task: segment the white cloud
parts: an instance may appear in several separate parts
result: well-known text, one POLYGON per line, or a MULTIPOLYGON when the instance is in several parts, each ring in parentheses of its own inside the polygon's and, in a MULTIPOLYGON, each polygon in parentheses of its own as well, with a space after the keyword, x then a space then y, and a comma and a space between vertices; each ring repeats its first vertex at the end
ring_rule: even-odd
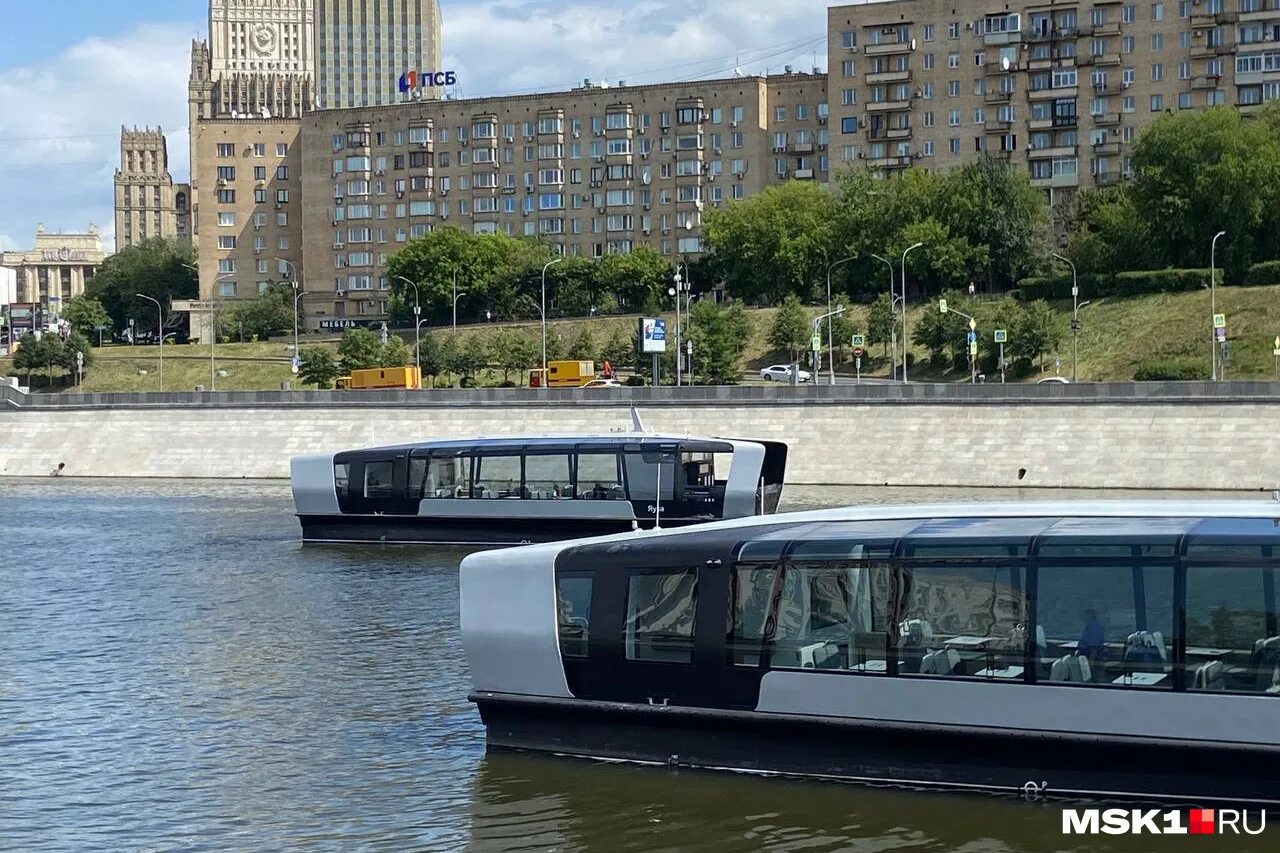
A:
POLYGON ((169 140, 170 171, 178 181, 187 173, 186 88, 192 27, 143 25, 115 39, 91 38, 74 45, 46 64, 0 70, 0 183, 5 187, 6 203, 0 207, 0 233, 17 248, 30 248, 37 221, 51 230, 82 231, 92 222, 98 226, 108 250, 113 246, 113 176, 119 160, 119 126, 163 125, 169 140))
POLYGON ((826 6, 803 0, 686 0, 677 3, 670 0, 605 0, 557 2, 546 0, 510 0, 486 4, 447 2, 442 5, 444 66, 458 72, 464 96, 566 89, 586 79, 647 83, 729 76, 738 64, 744 73, 781 72, 785 64, 806 72, 813 64, 826 68, 826 6))
MULTIPOLYGON (((738 64, 744 73, 780 72, 788 63, 800 71, 825 64, 826 8, 809 0, 570 0, 502 0, 488 3, 448 0, 443 5, 444 68, 459 71, 462 96, 558 90, 578 85, 585 79, 647 83, 729 76, 738 64)), ((141 25, 119 37, 86 39, 44 64, 0 70, 0 185, 6 189, 0 216, 0 243, 29 248, 36 223, 71 232, 97 223, 108 249, 113 245, 113 174, 118 165, 119 126, 163 125, 168 138, 170 170, 176 180, 185 180, 188 166, 186 87, 191 34, 204 28, 195 23, 184 25, 141 25)))

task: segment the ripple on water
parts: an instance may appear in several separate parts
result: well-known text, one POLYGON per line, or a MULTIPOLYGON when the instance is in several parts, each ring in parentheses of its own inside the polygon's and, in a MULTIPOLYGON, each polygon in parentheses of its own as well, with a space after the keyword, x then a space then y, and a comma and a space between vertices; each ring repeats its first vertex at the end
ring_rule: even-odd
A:
MULTIPOLYGON (((482 725, 469 702, 465 662, 458 633, 457 549, 300 548, 287 485, 273 482, 100 481, 57 479, 0 482, 0 850, 279 850, 299 848, 478 851, 998 851, 1091 849, 1060 842, 1057 812, 1013 803, 887 792, 759 778, 484 752, 482 725)), ((800 489, 791 491, 791 506, 903 499, 973 499, 979 493, 800 489)), ((1113 840, 1111 850, 1152 849, 1113 840)))

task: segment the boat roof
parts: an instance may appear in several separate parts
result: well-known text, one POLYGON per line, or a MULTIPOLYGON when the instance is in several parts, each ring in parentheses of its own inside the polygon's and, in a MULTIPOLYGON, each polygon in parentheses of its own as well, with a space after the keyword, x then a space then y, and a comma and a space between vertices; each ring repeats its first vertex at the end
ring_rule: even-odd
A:
POLYGON ((482 446, 489 448, 514 448, 544 445, 550 447, 589 445, 699 443, 729 445, 779 443, 764 440, 667 433, 655 433, 628 431, 613 433, 479 436, 466 438, 433 439, 401 444, 359 448, 343 452, 388 451, 409 451, 425 449, 467 449, 482 446))
MULTIPOLYGON (((700 537, 706 542, 737 542, 764 558, 770 549, 779 553, 787 544, 805 540, 808 557, 817 558, 825 540, 833 553, 840 550, 839 541, 872 544, 909 539, 913 543, 958 546, 968 543, 1028 543, 1051 544, 1130 545, 1182 542, 1192 547, 1198 544, 1254 542, 1280 545, 1280 502, 1272 500, 1205 500, 1197 501, 1175 500, 1068 500, 1021 502, 1014 501, 904 505, 861 505, 724 520, 683 528, 638 531, 573 541, 521 546, 522 553, 553 555, 564 549, 595 545, 655 545, 681 537, 700 537)), ((468 556, 463 560, 488 560, 499 549, 468 556)))

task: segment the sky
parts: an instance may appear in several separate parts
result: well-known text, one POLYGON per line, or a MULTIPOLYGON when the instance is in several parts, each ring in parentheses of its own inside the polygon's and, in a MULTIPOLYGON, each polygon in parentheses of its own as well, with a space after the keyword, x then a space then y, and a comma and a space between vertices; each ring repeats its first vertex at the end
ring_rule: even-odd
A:
MULTIPOLYGON (((37 222, 50 231, 81 232, 94 222, 110 251, 114 245, 112 177, 118 165, 120 125, 163 127, 168 141, 169 167, 175 181, 187 180, 187 84, 190 42, 207 34, 207 0, 0 0, 0 227, 0 249, 30 249, 37 222)), ((825 66, 826 2, 810 0, 442 0, 444 69, 457 71, 460 97, 569 89, 588 79, 645 83, 730 76, 736 67, 748 74, 825 66)))

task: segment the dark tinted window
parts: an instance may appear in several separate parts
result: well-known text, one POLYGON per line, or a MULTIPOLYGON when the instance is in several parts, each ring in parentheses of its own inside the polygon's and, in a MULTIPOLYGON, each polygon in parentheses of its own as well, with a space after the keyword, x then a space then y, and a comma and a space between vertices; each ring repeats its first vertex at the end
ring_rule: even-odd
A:
POLYGON ((1196 691, 1239 690, 1254 692, 1280 692, 1280 636, 1276 636, 1274 585, 1268 583, 1271 566, 1192 566, 1187 569, 1186 646, 1185 678, 1187 689, 1196 691))
POLYGON ((683 663, 690 663, 692 659, 697 582, 696 571, 690 568, 660 572, 647 572, 629 577, 623 640, 627 660, 683 663))
POLYGON ((583 575, 557 576, 558 630, 562 654, 569 657, 585 657, 588 653, 591 604, 593 581, 591 576, 583 575))
POLYGON ((392 496, 394 469, 394 461, 369 461, 364 464, 364 496, 368 498, 386 498, 392 496))

